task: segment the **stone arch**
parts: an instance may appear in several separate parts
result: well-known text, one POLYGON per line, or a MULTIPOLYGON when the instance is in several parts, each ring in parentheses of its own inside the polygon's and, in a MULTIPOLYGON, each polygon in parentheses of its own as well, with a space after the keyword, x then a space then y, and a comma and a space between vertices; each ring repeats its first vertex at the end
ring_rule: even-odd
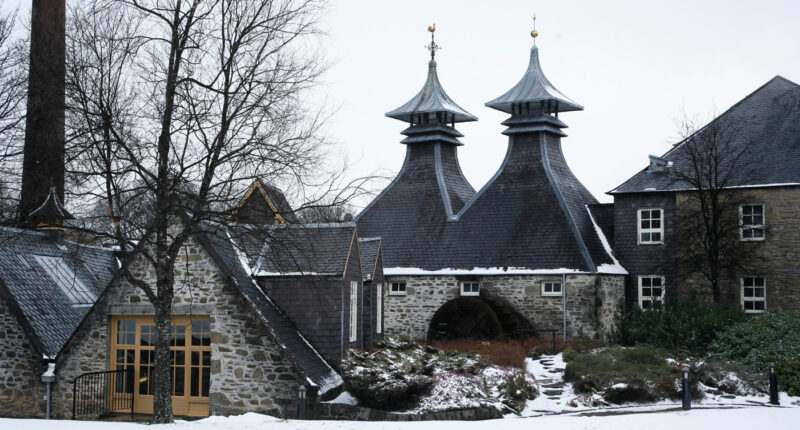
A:
POLYGON ((478 297, 459 297, 447 302, 436 311, 430 321, 427 336, 428 340, 438 340, 471 338, 492 340, 510 337, 519 337, 533 334, 530 323, 508 304, 504 300, 482 293, 478 297))

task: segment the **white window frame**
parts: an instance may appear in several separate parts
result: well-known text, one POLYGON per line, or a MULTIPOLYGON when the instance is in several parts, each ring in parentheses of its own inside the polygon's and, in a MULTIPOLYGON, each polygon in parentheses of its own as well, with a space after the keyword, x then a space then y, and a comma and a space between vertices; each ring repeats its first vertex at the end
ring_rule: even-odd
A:
POLYGON ((357 332, 358 298, 358 282, 354 281, 351 281, 350 296, 350 320, 349 341, 354 343, 357 339, 357 332))
POLYGON ((382 331, 382 321, 383 289, 383 285, 384 284, 380 283, 377 288, 376 307, 376 333, 380 334, 382 331))
POLYGON ((563 286, 561 281, 541 281, 541 295, 547 297, 559 297, 563 296, 563 286), (548 292, 546 287, 549 283, 551 291, 548 292), (558 291, 555 291, 556 286, 558 287, 558 291))
POLYGON ((664 244, 664 212, 663 208, 644 208, 637 211, 637 243, 641 245, 664 244), (643 212, 650 212, 650 216, 648 220, 651 226, 650 228, 642 228, 642 216, 643 212), (659 228, 652 228, 652 211, 659 211, 659 228), (658 232, 660 239, 656 241, 652 240, 652 234, 658 232), (641 236, 644 234, 650 234, 651 240, 644 241, 641 236))
POLYGON ((740 280, 741 288, 740 293, 742 309, 749 314, 763 313, 767 310, 766 291, 766 277, 757 275, 747 275, 741 277, 740 280), (763 296, 759 297, 755 295, 745 297, 745 279, 763 279, 763 286, 755 286, 755 280, 753 286, 747 287, 748 288, 760 288, 764 290, 763 296), (745 304, 747 302, 753 302, 751 303, 763 302, 763 309, 746 309, 745 304))
POLYGON ((647 287, 643 287, 643 279, 660 279, 661 283, 660 287, 661 291, 660 297, 657 298, 663 307, 665 295, 665 277, 660 275, 637 275, 638 295, 638 301, 640 308, 644 310, 650 308, 646 308, 644 304, 646 302, 651 305, 653 304, 655 296, 652 295, 652 290, 650 295, 646 296, 643 295, 643 288, 653 288, 651 282, 651 286, 647 287))
POLYGON ((400 281, 398 282, 393 282, 389 283, 389 296, 405 296, 407 293, 407 283, 404 281, 400 281), (395 290, 395 285, 399 286, 397 290, 395 290))
POLYGON ((739 206, 739 231, 740 241, 761 241, 765 240, 765 205, 762 203, 747 203, 739 206), (757 206, 761 206, 761 224, 744 224, 744 206, 756 207, 757 206), (761 237, 745 237, 745 232, 750 230, 751 234, 756 229, 761 229, 761 237))
POLYGON ((461 296, 480 296, 480 283, 477 281, 464 281, 460 283, 460 292, 461 296), (474 289, 477 288, 477 291, 474 289))

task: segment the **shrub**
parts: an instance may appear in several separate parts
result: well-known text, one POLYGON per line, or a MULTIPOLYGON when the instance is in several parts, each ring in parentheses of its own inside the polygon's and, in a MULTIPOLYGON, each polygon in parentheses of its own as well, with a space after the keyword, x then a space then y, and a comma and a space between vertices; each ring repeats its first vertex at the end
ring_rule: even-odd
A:
POLYGON ((618 341, 625 345, 647 344, 656 348, 678 353, 705 355, 709 344, 714 340, 719 332, 737 322, 744 320, 746 316, 739 308, 724 304, 714 304, 692 299, 680 300, 668 295, 665 305, 644 311, 637 306, 624 315, 618 341))
POLYGON ((779 311, 761 314, 735 324, 720 333, 709 349, 712 357, 724 358, 745 365, 752 366, 766 374, 771 363, 776 364, 779 382, 779 387, 794 396, 800 396, 800 313, 788 311, 779 311))
POLYGON ((433 341, 429 345, 442 350, 463 353, 471 353, 480 355, 493 364, 500 366, 508 366, 521 368, 525 367, 524 361, 527 355, 528 349, 536 343, 536 339, 516 340, 509 339, 490 341, 486 340, 465 339, 461 340, 433 341))
MULTIPOLYGON (((616 347, 598 351, 577 352, 565 349, 564 356, 567 362, 564 379, 573 383, 573 389, 578 393, 587 393, 602 392, 605 400, 611 403, 640 402, 651 402, 659 399, 680 397, 681 393, 680 381, 683 372, 676 361, 667 361, 667 357, 650 349, 640 347, 634 348, 624 348, 616 347)), ((692 397, 699 398, 701 394, 697 387, 695 375, 690 377, 692 397)))

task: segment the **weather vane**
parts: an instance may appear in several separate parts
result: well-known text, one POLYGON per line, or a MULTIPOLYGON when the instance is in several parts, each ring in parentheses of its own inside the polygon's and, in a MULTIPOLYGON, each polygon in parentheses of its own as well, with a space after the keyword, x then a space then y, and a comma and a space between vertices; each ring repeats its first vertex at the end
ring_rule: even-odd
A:
POLYGON ((435 23, 428 27, 428 30, 431 34, 431 40, 430 44, 425 47, 430 51, 431 55, 431 61, 434 61, 436 52, 437 51, 441 49, 441 47, 435 43, 434 37, 434 33, 436 30, 436 28, 435 23))
POLYGON ((533 19, 534 24, 534 28, 530 33, 532 38, 534 38, 534 46, 536 43, 536 39, 538 36, 538 32, 536 29, 536 15, 534 12, 533 19))

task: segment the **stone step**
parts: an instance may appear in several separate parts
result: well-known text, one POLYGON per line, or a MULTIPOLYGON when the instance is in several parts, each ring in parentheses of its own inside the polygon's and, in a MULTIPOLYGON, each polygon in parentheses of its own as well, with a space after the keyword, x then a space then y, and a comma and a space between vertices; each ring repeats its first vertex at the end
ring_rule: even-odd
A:
POLYGON ((564 372, 564 369, 561 369, 558 368, 547 371, 550 373, 560 373, 564 372))
POLYGON ((564 387, 564 383, 560 381, 556 382, 553 382, 540 385, 544 388, 562 388, 564 387))
POLYGON ((549 396, 559 396, 563 393, 562 390, 544 390, 543 393, 544 395, 549 396))

